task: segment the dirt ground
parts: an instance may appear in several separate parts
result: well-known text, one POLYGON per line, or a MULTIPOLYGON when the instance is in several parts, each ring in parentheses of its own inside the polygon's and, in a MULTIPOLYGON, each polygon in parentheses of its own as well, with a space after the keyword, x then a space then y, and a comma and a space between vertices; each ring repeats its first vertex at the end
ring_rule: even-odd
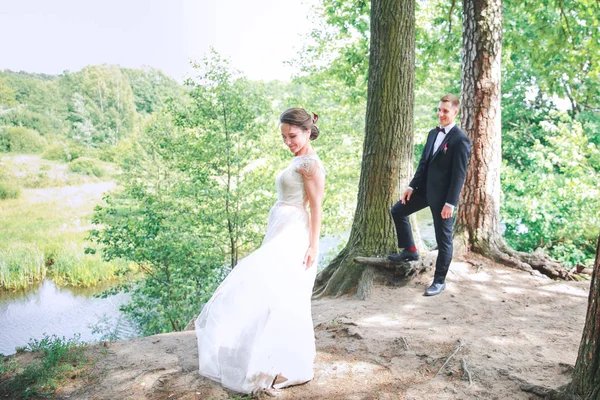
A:
MULTIPOLYGON (((521 390, 520 385, 527 383, 556 388, 568 382, 575 362, 587 306, 588 282, 560 282, 484 262, 478 267, 472 266, 483 261, 470 259, 471 263, 459 260, 452 264, 446 291, 435 297, 421 296, 433 276, 430 271, 403 287, 376 286, 368 300, 363 301, 348 297, 319 299, 312 303, 318 354, 315 363, 315 377, 311 382, 274 393, 281 399, 491 399, 534 399, 538 397, 521 390)), ((76 380, 55 398, 84 399, 214 399, 243 398, 200 376, 197 371, 197 352, 195 332, 190 331, 142 338, 89 347, 87 351, 97 359, 92 382, 76 380)))

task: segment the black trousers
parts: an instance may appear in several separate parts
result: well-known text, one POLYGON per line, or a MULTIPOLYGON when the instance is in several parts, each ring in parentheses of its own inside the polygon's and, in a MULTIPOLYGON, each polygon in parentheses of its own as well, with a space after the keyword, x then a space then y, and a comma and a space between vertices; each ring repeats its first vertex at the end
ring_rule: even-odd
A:
POLYGON ((413 193, 410 200, 405 204, 400 201, 395 204, 391 209, 391 213, 396 229, 398 244, 398 248, 409 248, 415 245, 408 216, 427 207, 431 209, 434 225, 435 235, 438 248, 438 256, 436 262, 435 276, 434 282, 443 282, 447 274, 453 253, 452 230, 454 218, 443 219, 440 214, 445 203, 437 204, 429 204, 426 198, 417 194, 413 193))

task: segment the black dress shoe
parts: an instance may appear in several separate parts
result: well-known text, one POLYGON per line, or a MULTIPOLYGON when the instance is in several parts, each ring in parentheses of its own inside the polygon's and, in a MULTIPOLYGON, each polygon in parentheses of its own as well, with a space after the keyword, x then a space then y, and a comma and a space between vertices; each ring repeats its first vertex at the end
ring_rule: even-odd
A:
POLYGON ((446 286, 445 282, 439 283, 434 283, 436 282, 432 283, 430 287, 425 291, 424 296, 434 296, 440 294, 446 287, 446 286))
POLYGON ((392 254, 388 256, 388 260, 398 263, 408 261, 416 261, 419 259, 419 255, 418 251, 414 252, 407 251, 405 248, 401 253, 397 254, 392 254))

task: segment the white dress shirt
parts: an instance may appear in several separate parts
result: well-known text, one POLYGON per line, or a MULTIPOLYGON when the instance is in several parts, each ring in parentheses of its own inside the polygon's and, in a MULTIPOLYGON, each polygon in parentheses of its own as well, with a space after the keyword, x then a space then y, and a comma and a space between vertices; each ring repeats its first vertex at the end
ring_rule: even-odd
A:
POLYGON ((450 125, 443 127, 445 132, 446 133, 438 132, 436 139, 434 143, 433 152, 434 153, 436 152, 448 133, 455 125, 455 123, 451 123, 450 125))

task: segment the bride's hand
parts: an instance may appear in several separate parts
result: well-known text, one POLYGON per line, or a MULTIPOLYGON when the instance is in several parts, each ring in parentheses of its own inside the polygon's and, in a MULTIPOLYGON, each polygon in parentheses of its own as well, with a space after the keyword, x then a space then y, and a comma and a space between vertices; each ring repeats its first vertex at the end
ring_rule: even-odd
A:
POLYGON ((310 245, 305 254, 303 264, 305 265, 305 269, 309 269, 314 263, 317 259, 318 253, 318 249, 314 247, 311 246, 310 245))

